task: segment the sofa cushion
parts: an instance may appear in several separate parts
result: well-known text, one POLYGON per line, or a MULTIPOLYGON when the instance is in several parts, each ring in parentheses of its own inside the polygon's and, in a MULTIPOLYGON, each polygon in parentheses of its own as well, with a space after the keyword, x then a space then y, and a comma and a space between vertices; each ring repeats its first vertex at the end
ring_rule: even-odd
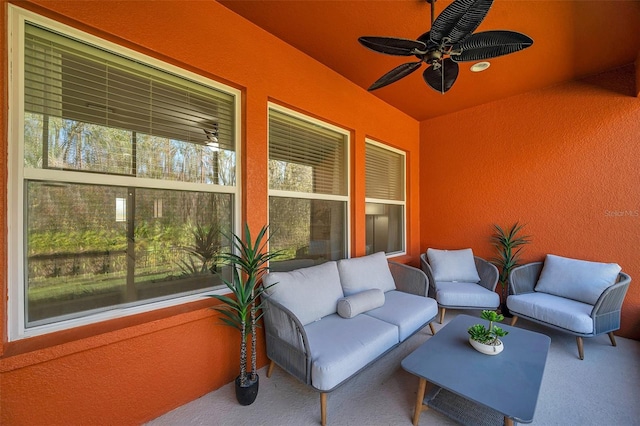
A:
POLYGON ((342 259, 338 261, 338 269, 343 290, 345 296, 347 296, 367 290, 372 289, 379 289, 385 292, 396 289, 394 280, 391 274, 386 256, 384 252, 377 253, 361 257, 346 259, 342 259))
POLYGON ((424 326, 437 315, 438 307, 434 299, 407 293, 396 290, 385 293, 385 302, 383 306, 366 312, 365 314, 398 326, 399 332, 399 338, 402 342, 424 326))
POLYGON ((507 299, 507 306, 512 314, 526 316, 543 322, 549 324, 578 333, 587 334, 591 334, 594 332, 593 325, 593 320, 590 316, 593 306, 585 303, 541 292, 534 292, 515 295, 510 295, 507 299))
POLYGON ((436 282, 436 293, 435 297, 438 304, 449 307, 467 307, 490 308, 497 308, 501 302, 498 294, 474 282, 436 282))
POLYGON ((385 294, 379 289, 371 289, 339 299, 337 305, 337 311, 340 316, 347 319, 354 317, 359 314, 384 305, 385 301, 385 294))
POLYGON ((546 258, 539 278, 535 287, 535 291, 568 298, 593 305, 597 302, 598 298, 606 288, 614 284, 621 269, 620 265, 613 263, 601 263, 574 259, 548 254, 546 258))
POLYGON ((436 282, 440 281, 451 282, 466 282, 477 283, 481 281, 477 271, 473 254, 472 249, 450 250, 442 250, 427 248, 427 256, 436 282))
POLYGON ((323 391, 329 391, 377 358, 398 343, 398 327, 367 315, 359 315, 350 319, 346 319, 334 314, 305 326, 309 344, 311 359, 311 383, 314 388, 323 391))
POLYGON ((268 296, 288 309, 305 325, 328 315, 336 313, 337 299, 344 297, 336 262, 331 261, 316 266, 294 270, 289 272, 270 272, 263 277, 264 286, 275 285, 266 289, 268 296))

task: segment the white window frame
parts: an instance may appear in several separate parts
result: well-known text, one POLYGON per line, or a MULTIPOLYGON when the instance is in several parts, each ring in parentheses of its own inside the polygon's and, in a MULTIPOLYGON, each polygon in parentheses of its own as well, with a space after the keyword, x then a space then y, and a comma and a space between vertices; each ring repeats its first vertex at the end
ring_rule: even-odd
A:
MULTIPOLYGON (((346 238, 345 245, 346 243, 345 253, 347 258, 351 257, 351 242, 352 238, 351 233, 351 185, 350 178, 351 174, 350 169, 351 137, 350 132, 342 128, 314 118, 282 106, 272 102, 268 102, 267 107, 267 136, 269 136, 270 111, 273 110, 316 125, 321 127, 341 134, 345 136, 346 143, 345 152, 347 187, 346 195, 337 195, 318 193, 268 189, 268 193, 267 206, 269 206, 269 197, 275 197, 337 201, 342 201, 346 202, 345 232, 346 238)), ((267 153, 269 152, 269 138, 267 137, 267 153)), ((268 208, 268 216, 270 213, 270 208, 268 208)), ((267 163, 270 159, 268 155, 267 163)))
MULTIPOLYGON (((403 201, 383 199, 365 197, 365 203, 373 203, 391 205, 399 205, 403 206, 403 214, 402 233, 403 245, 402 250, 395 252, 391 252, 386 254, 387 257, 394 257, 406 255, 407 251, 407 208, 406 204, 407 194, 407 162, 406 158, 407 156, 405 151, 394 148, 386 144, 367 138, 365 140, 365 154, 366 152, 366 145, 370 144, 397 154, 401 155, 403 159, 403 170, 404 174, 403 179, 404 184, 403 187, 403 201)), ((366 187, 366 180, 365 182, 365 189, 366 187)))
MULTIPOLYGON (((213 291, 172 298, 156 302, 152 301, 129 307, 119 307, 85 316, 27 328, 25 318, 25 296, 24 225, 23 208, 24 204, 23 183, 25 179, 61 180, 72 183, 105 184, 102 176, 95 174, 42 169, 25 171, 23 158, 24 150, 24 64, 25 22, 30 22, 142 63, 227 93, 235 98, 235 134, 236 186, 229 186, 136 178, 137 186, 154 189, 177 190, 189 190, 233 194, 234 209, 232 216, 234 223, 234 232, 238 233, 241 228, 241 175, 241 92, 236 89, 92 35, 13 5, 9 4, 8 9, 9 86, 8 167, 8 210, 7 214, 8 278, 8 339, 13 341, 94 323, 169 307, 200 300, 207 294, 223 294, 229 292, 224 287, 213 291)), ((127 185, 128 177, 110 176, 110 185, 127 185)))

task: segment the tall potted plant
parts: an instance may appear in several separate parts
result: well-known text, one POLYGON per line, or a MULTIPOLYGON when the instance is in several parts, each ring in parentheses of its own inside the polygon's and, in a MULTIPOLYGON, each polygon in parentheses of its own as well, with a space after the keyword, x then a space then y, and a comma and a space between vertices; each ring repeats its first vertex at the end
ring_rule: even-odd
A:
POLYGON ((499 282, 501 286, 501 305, 500 310, 503 315, 510 316, 506 304, 506 300, 508 293, 508 282, 510 273, 512 269, 519 265, 519 257, 523 246, 531 242, 529 235, 519 235, 524 226, 516 222, 509 229, 504 229, 494 223, 494 233, 492 236, 492 243, 497 250, 497 255, 490 261, 498 268, 499 274, 499 282))
POLYGON ((230 236, 232 251, 228 253, 221 253, 218 258, 224 263, 231 266, 231 280, 221 276, 224 283, 231 292, 232 297, 225 295, 210 295, 222 303, 212 308, 221 313, 222 323, 240 330, 240 372, 235 381, 236 395, 238 402, 242 405, 249 405, 254 402, 258 392, 259 378, 257 374, 256 335, 257 322, 262 315, 260 297, 266 288, 260 285, 261 278, 268 269, 268 262, 278 256, 280 252, 268 252, 267 247, 269 237, 267 236, 268 226, 263 226, 254 240, 252 239, 249 226, 245 224, 244 237, 234 234, 230 236), (247 338, 251 334, 251 370, 247 372, 247 338))

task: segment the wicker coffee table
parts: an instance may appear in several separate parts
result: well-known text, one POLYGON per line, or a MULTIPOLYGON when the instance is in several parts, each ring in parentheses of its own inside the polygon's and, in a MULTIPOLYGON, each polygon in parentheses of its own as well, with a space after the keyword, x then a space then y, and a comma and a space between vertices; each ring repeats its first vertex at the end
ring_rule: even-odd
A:
POLYGON ((499 325, 510 334, 502 338, 505 348, 502 353, 492 356, 479 353, 468 342, 467 327, 485 320, 467 315, 459 315, 402 361, 401 365, 406 371, 419 377, 418 391, 413 420, 413 424, 417 426, 422 409, 430 407, 464 424, 475 425, 512 425, 516 422, 529 424, 533 420, 551 339, 545 335, 505 325, 499 325), (425 397, 427 381, 432 385, 425 397))

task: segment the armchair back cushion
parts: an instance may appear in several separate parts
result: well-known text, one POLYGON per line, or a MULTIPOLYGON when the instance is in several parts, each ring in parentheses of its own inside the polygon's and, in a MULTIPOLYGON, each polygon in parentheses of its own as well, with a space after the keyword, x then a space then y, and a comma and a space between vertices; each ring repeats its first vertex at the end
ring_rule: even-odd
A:
POLYGON ((427 254, 428 260, 433 272, 433 277, 435 281, 476 283, 480 282, 480 278, 475 263, 472 249, 450 250, 442 250, 427 248, 427 254))
POLYGON ((372 289, 378 289, 384 292, 397 289, 384 252, 378 252, 373 254, 365 256, 347 259, 342 259, 337 262, 340 279, 345 296, 349 296, 353 294, 372 289))
POLYGON ((341 285, 336 261, 330 261, 319 265, 287 272, 270 272, 262 279, 265 286, 274 285, 265 290, 268 296, 288 309, 305 325, 320 319, 325 316, 337 313, 336 301, 344 296, 341 285))
POLYGON ((589 304, 594 305, 605 289, 615 283, 621 268, 617 263, 603 263, 574 259, 548 254, 535 287, 535 291, 567 298, 589 304))

